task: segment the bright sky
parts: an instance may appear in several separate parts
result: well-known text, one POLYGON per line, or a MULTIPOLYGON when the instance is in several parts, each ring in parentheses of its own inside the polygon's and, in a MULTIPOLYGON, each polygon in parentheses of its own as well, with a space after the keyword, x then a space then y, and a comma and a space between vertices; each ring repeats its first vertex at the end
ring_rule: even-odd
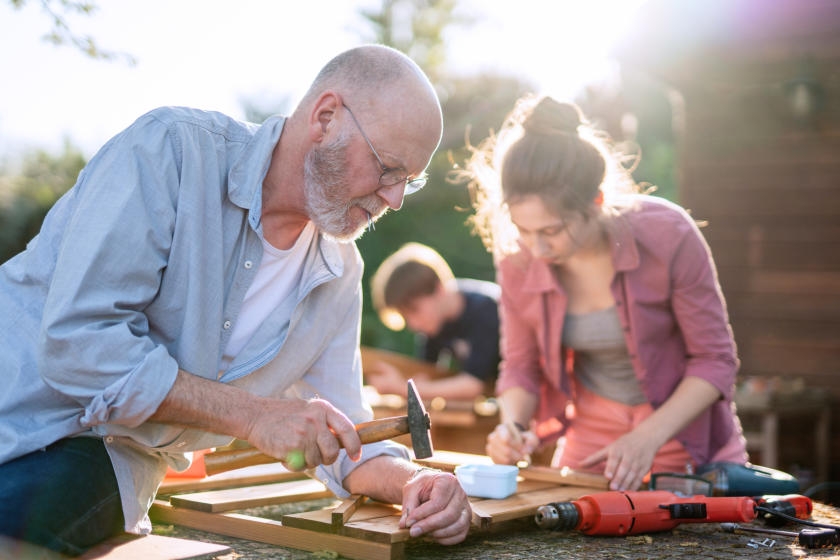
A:
MULTIPOLYGON (((31 148, 58 149, 67 138, 89 157, 107 140, 147 110, 162 105, 185 105, 222 111, 243 118, 243 101, 273 100, 265 105, 292 107, 323 64, 335 53, 371 39, 369 27, 358 13, 359 7, 378 8, 381 0, 144 0, 140 1, 96 0, 100 9, 91 16, 75 16, 69 21, 75 34, 91 34, 102 49, 129 53, 137 59, 137 66, 91 59, 71 47, 57 47, 40 40, 52 27, 38 0, 30 0, 21 10, 13 10, 10 0, 0 0, 0 160, 31 148)), ((623 31, 633 10, 645 0, 458 0, 458 11, 478 20, 473 25, 450 30, 447 36, 449 67, 454 71, 470 74, 491 70, 520 76, 535 84, 541 92, 570 98, 582 84, 597 78, 609 69, 607 54, 611 41, 623 31)))

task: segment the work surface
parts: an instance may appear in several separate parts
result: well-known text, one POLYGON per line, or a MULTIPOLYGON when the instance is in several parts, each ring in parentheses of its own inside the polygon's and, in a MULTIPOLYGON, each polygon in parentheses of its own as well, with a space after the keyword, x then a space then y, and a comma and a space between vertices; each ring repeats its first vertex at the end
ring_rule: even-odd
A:
MULTIPOLYGON (((766 536, 776 539, 774 546, 754 548, 747 546, 751 540, 764 541, 765 535, 745 535, 725 533, 718 530, 719 524, 684 524, 670 532, 621 538, 589 537, 576 532, 554 532, 541 530, 530 520, 510 522, 507 527, 487 533, 473 533, 460 545, 444 547, 421 539, 406 544, 406 558, 417 560, 518 559, 557 558, 580 559, 735 559, 748 558, 781 560, 840 559, 840 549, 809 550, 795 545, 789 538, 766 536)), ((315 553, 273 546, 258 542, 236 539, 177 526, 156 526, 156 532, 170 536, 228 545, 233 552, 217 557, 221 560, 249 560, 253 559, 274 560, 311 560, 315 558, 341 558, 325 552, 315 553)), ((816 503, 814 519, 835 524, 840 523, 840 510, 816 503)), ((257 514, 267 517, 272 515, 272 510, 279 517, 282 507, 261 508, 257 514)))
MULTIPOLYGON (((427 539, 408 539, 400 546, 398 558, 425 560, 486 558, 490 559, 579 558, 671 559, 676 558, 724 559, 751 558, 793 559, 840 558, 840 547, 829 549, 807 549, 798 545, 795 539, 785 536, 758 534, 734 534, 721 531, 719 523, 682 524, 672 531, 627 537, 590 537, 574 531, 555 532, 537 528, 532 516, 513 515, 532 496, 541 504, 565 499, 560 497, 565 490, 554 485, 543 487, 539 479, 556 476, 557 472, 533 467, 519 474, 530 480, 521 482, 513 504, 496 508, 507 501, 474 502, 475 514, 480 517, 493 515, 501 523, 476 524, 465 542, 455 546, 441 546, 427 539)), ((269 544, 263 528, 257 527, 246 534, 231 532, 247 539, 230 537, 209 531, 228 532, 238 517, 231 517, 216 524, 214 529, 206 523, 216 522, 218 513, 198 524, 156 521, 155 534, 230 546, 231 551, 218 556, 221 560, 342 558, 330 550, 330 543, 341 544, 326 534, 308 541, 315 546, 291 548, 269 544)), ((336 499, 321 494, 304 501, 251 505, 238 511, 237 515, 277 521, 303 511, 328 509, 335 506, 336 499)), ((840 509, 816 502, 812 520, 825 523, 840 525, 840 509)), ((573 481, 580 486, 569 489, 570 495, 579 496, 600 491, 596 486, 604 483, 602 477, 594 481, 581 474, 573 481)), ((467 458, 472 461, 479 457, 442 452, 429 460, 431 467, 457 463, 467 458)), ((227 497, 211 494, 199 494, 204 510, 216 509, 227 497)), ((355 558, 368 558, 364 552, 365 540, 344 552, 355 558)), ((800 531, 805 525, 784 525, 783 530, 800 531)), ((361 539, 378 538, 378 534, 367 532, 361 539)), ((760 521, 751 526, 766 527, 760 521)), ((259 468, 272 469, 277 468, 267 465, 259 468)), ((273 541, 285 545, 285 541, 273 541)))

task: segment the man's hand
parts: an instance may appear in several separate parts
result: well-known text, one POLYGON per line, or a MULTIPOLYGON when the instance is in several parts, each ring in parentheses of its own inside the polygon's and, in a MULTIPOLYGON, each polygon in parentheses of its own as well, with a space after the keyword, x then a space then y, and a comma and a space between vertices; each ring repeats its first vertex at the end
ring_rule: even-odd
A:
POLYGON ((246 440, 263 452, 280 460, 291 470, 301 470, 335 462, 342 445, 351 459, 358 460, 361 456, 361 443, 354 425, 346 415, 324 400, 276 399, 257 396, 236 387, 202 378, 180 370, 174 385, 154 414, 148 419, 158 422, 201 429, 246 440))
POLYGON ((366 369, 364 374, 367 383, 374 387, 380 395, 389 394, 393 394, 405 397, 407 381, 401 372, 395 367, 383 361, 378 361, 370 368, 366 369))
POLYGON ((426 535, 432 537, 436 542, 446 545, 456 544, 464 540, 469 532, 472 516, 472 512, 468 498, 453 474, 421 469, 403 486, 402 515, 399 525, 402 528, 409 528, 411 537, 426 535))
POLYGON ((265 453, 279 459, 290 470, 298 471, 324 464, 332 464, 338 457, 342 445, 352 460, 358 460, 361 456, 361 443, 353 423, 341 412, 325 400, 317 399, 307 401, 295 399, 267 399, 260 415, 251 426, 245 439, 265 453))

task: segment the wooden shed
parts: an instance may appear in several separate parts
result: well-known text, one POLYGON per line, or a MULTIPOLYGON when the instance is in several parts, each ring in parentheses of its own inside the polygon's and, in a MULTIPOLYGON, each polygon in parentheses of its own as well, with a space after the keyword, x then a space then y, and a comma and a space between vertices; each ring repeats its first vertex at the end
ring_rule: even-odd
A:
POLYGON ((840 1, 825 0, 649 0, 616 53, 622 67, 648 74, 675 92, 674 118, 678 129, 678 201, 698 219, 708 222, 703 231, 714 252, 742 363, 740 378, 744 391, 771 388, 773 395, 757 407, 759 422, 748 438, 759 461, 775 451, 780 469, 798 465, 813 469, 818 478, 840 479, 840 454, 832 452, 840 443, 840 414, 830 415, 830 408, 840 400, 840 1), (776 416, 776 449, 768 449, 773 409, 786 407, 792 401, 792 410, 806 409, 802 418, 776 416), (813 446, 826 448, 820 457, 813 446))

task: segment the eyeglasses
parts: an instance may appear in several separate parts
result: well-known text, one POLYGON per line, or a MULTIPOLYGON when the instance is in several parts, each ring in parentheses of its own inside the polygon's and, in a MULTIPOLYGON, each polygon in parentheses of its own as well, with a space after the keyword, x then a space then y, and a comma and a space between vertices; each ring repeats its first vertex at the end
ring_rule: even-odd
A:
POLYGON ((368 145, 379 164, 382 172, 377 183, 382 187, 386 187, 405 182, 405 195, 413 194, 425 186, 427 182, 427 177, 423 176, 412 179, 403 174, 404 169, 389 167, 385 165, 353 113, 347 105, 343 103, 343 107, 347 110, 360 133, 368 145))

